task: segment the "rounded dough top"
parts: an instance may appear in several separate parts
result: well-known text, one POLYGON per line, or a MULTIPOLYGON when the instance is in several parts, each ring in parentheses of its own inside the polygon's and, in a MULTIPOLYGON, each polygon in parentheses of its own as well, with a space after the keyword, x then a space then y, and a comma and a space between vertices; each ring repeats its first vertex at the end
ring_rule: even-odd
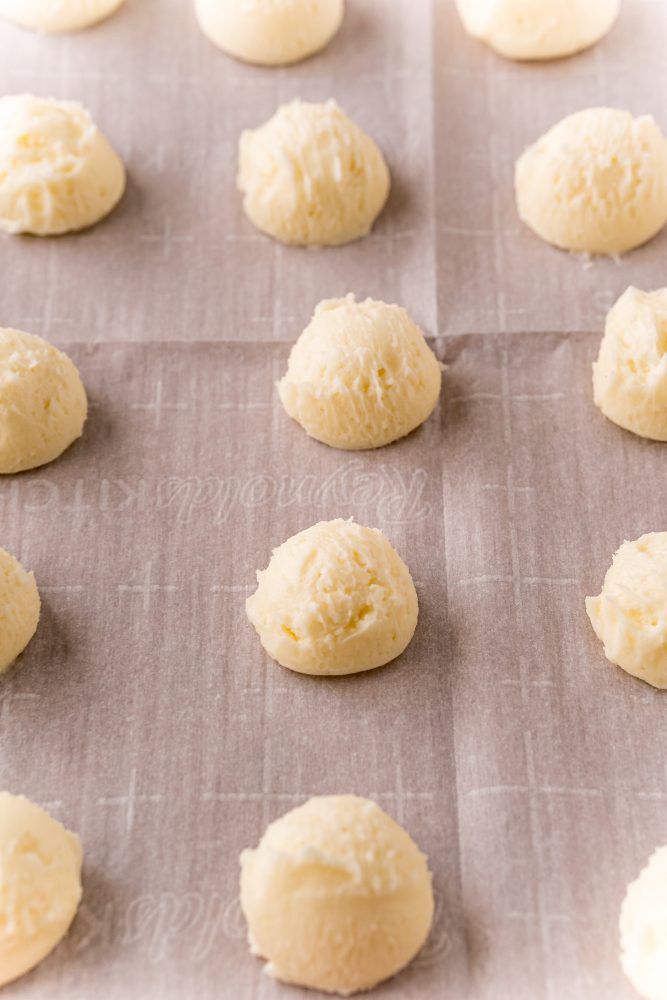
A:
POLYGON ((0 328, 0 474, 10 474, 35 468, 54 460, 81 435, 87 414, 87 398, 77 368, 65 354, 38 336, 17 330, 0 328))
POLYGON ((222 50, 239 59, 257 64, 269 66, 285 65, 302 60, 324 48, 338 31, 344 16, 344 0, 195 0, 195 10, 202 32, 222 50))
POLYGON ((642 535, 637 541, 625 541, 614 556, 612 564, 605 577, 601 595, 586 598, 586 609, 597 636, 603 642, 606 658, 630 674, 643 680, 657 688, 667 688, 667 531, 642 535))
POLYGON ((594 254, 621 254, 650 240, 667 223, 667 141, 651 115, 634 118, 626 111, 604 108, 594 108, 576 113, 559 122, 523 154, 517 162, 515 180, 518 211, 521 219, 546 241, 563 249, 594 254))
POLYGON ((121 6, 124 0, 0 0, 0 16, 26 28, 45 33, 54 33, 74 31, 86 28, 105 19, 121 6))
POLYGON ((0 547, 0 673, 6 671, 23 651, 33 636, 37 628, 40 615, 40 598, 33 573, 27 572, 16 558, 0 547))
POLYGON ((417 596, 409 570, 381 531, 338 519, 319 523, 295 535, 274 550, 268 568, 257 573, 258 589, 246 602, 247 614, 268 654, 283 666, 301 673, 325 675, 349 674, 382 666, 402 653, 414 634, 418 613, 417 596))
POLYGON ((243 131, 240 141, 238 186, 244 197, 244 208, 249 218, 260 230, 285 243, 299 245, 340 245, 367 235, 387 200, 390 184, 389 172, 381 152, 372 139, 348 118, 333 100, 320 104, 295 101, 281 107, 269 121, 256 129, 243 131))
POLYGON ((604 415, 620 426, 639 435, 656 440, 667 441, 667 288, 648 293, 630 286, 608 314, 598 359, 593 368, 594 399, 604 415))
POLYGON ((301 424, 310 436, 331 446, 346 449, 377 448, 405 436, 427 419, 437 404, 441 386, 441 368, 420 331, 403 308, 368 299, 358 303, 351 294, 344 298, 325 301, 318 304, 311 322, 298 339, 290 354, 287 373, 278 384, 279 395, 287 413, 301 424))
POLYGON ((241 899, 253 951, 270 962, 268 971, 283 981, 326 991, 347 994, 373 987, 406 966, 422 946, 430 930, 433 914, 433 897, 427 861, 409 835, 374 802, 351 795, 314 797, 269 825, 257 849, 242 852, 241 899))
POLYGON ((546 60, 571 55, 596 43, 612 28, 620 9, 620 0, 457 0, 457 5, 464 25, 469 34, 485 42, 502 55, 516 60, 546 60))
POLYGON ((76 912, 81 896, 81 877, 82 851, 79 839, 38 806, 23 797, 0 791, 0 986, 12 981, 30 970, 49 954, 66 933, 76 912))
POLYGON ((629 885, 620 913, 621 959, 624 972, 640 995, 647 1000, 664 1000, 667 996, 667 845, 655 851, 636 880, 629 885))
POLYGON ((94 124, 88 111, 75 102, 39 98, 23 94, 0 97, 0 229, 12 234, 54 235, 85 228, 97 222, 111 211, 122 195, 125 185, 125 168, 106 139, 94 124))

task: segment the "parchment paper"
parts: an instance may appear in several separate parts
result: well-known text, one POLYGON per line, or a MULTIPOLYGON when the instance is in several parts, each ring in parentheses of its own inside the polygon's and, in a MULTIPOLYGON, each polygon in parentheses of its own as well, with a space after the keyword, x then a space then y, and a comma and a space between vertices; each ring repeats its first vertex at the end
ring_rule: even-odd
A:
POLYGON ((464 39, 450 3, 351 2, 346 27, 325 55, 292 70, 272 73, 229 62, 200 38, 187 3, 130 0, 116 18, 86 35, 44 40, 6 26, 0 27, 0 88, 80 97, 94 112, 130 164, 131 188, 119 211, 89 234, 56 240, 0 239, 1 323, 40 332, 67 348, 80 366, 93 404, 85 436, 57 464, 0 482, 0 543, 35 571, 45 603, 41 627, 16 669, 0 681, 0 785, 38 800, 81 835, 85 846, 84 901, 68 939, 37 971, 4 992, 11 998, 136 1000, 299 997, 301 992, 272 983, 249 956, 238 906, 238 852, 258 840, 267 822, 312 794, 351 791, 374 797, 408 829, 431 858, 437 902, 436 926, 423 953, 408 971, 376 992, 378 997, 495 1000, 632 998, 619 967, 616 923, 625 886, 666 835, 667 777, 662 696, 607 664, 584 614, 583 597, 596 591, 621 540, 664 527, 664 447, 636 439, 604 421, 591 402, 590 369, 606 304, 631 281, 649 287, 664 283, 665 237, 622 262, 584 266, 517 230, 509 187, 511 159, 522 145, 563 113, 596 101, 659 112, 666 71, 659 61, 667 13, 659 2, 628 1, 618 30, 595 52, 552 67, 511 67, 464 39), (386 669, 347 679, 318 680, 294 675, 267 660, 244 616, 243 602, 272 547, 318 519, 343 515, 382 528, 410 564, 420 597, 420 626, 406 654, 386 669), (448 366, 441 408, 417 434, 378 453, 340 454, 311 441, 283 414, 272 386, 317 299, 349 290, 402 301, 421 323, 448 366), (397 183, 392 201, 371 239, 336 252, 292 252, 258 237, 243 219, 233 185, 237 131, 270 115, 277 102, 296 95, 338 99, 387 149, 397 183))

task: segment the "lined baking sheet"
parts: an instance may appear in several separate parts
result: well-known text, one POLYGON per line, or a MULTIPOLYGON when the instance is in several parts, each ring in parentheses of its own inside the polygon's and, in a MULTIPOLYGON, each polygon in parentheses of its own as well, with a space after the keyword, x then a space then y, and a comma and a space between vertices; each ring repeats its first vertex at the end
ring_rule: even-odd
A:
POLYGON ((326 54, 290 71, 268 72, 228 62, 199 36, 188 3, 129 0, 120 15, 88 34, 49 40, 0 26, 0 88, 82 98, 130 164, 129 195, 108 222, 77 238, 0 240, 1 322, 43 334, 69 350, 82 371, 93 404, 85 436, 57 464, 0 482, 1 543, 35 571, 44 600, 43 624, 16 669, 0 682, 0 785, 40 801, 83 837, 85 898, 69 937, 49 960, 6 992, 7 997, 87 1000, 101 989, 109 1000, 299 997, 301 992, 272 983, 248 954, 238 903, 238 853, 258 840, 267 822, 312 794, 349 791, 374 797, 408 829, 431 858, 438 911, 430 941, 410 970, 376 991, 379 997, 547 1000, 633 997, 618 967, 616 922, 624 888, 665 834, 667 790, 661 696, 607 664, 585 616, 583 597, 598 591, 615 547, 624 539, 664 527, 664 450, 606 423, 591 402, 590 371, 606 306, 632 281, 647 287, 664 284, 665 236, 622 262, 584 263, 542 246, 516 225, 511 196, 511 160, 528 140, 566 111, 604 101, 644 111, 666 82, 659 56, 667 12, 659 2, 627 0, 619 29, 594 52, 551 67, 512 67, 464 39, 450 3, 351 1, 346 26, 326 54), (367 675, 326 680, 293 675, 268 661, 245 617, 243 603, 272 547, 318 519, 347 516, 383 529, 412 568, 421 602, 414 643, 397 662, 367 675), (440 411, 412 437, 377 453, 342 454, 311 441, 283 414, 272 387, 317 299, 350 291, 401 301, 422 325, 447 368, 440 411), (244 221, 233 185, 237 132, 267 117, 280 99, 334 96, 387 150, 397 184, 388 209, 370 240, 336 251, 296 252, 263 240, 244 221))

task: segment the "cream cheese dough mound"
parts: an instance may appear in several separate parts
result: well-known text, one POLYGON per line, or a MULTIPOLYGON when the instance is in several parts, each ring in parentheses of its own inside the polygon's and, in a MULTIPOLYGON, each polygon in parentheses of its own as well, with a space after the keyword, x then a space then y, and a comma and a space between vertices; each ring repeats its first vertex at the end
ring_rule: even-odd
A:
POLYGON ((82 894, 81 882, 82 848, 78 837, 67 830, 44 810, 24 797, 0 791, 0 987, 18 978, 41 962, 64 937, 76 913, 82 894))
POLYGON ((14 556, 0 548, 0 674, 6 671, 23 651, 35 634, 39 622, 41 602, 33 573, 28 573, 14 556))
POLYGON ((651 115, 634 118, 629 112, 607 108, 594 108, 578 112, 562 120, 523 153, 516 165, 515 184, 518 211, 522 220, 548 243, 569 251, 606 255, 619 255, 644 243, 660 232, 667 221, 667 140, 651 115))
POLYGON ((441 367, 419 329, 402 307, 368 299, 358 303, 351 294, 344 298, 325 301, 317 306, 312 320, 291 350, 287 373, 278 384, 278 392, 286 412, 302 426, 310 436, 333 447, 352 450, 380 447, 407 435, 429 417, 438 402, 441 386, 441 367))
POLYGON ((470 35, 483 41, 503 56, 519 60, 544 60, 558 58, 576 53, 595 44, 610 30, 617 18, 620 8, 620 0, 457 0, 458 9, 464 25, 470 35))
POLYGON ((0 16, 26 28, 45 33, 56 33, 74 31, 89 27, 107 18, 121 6, 124 0, 0 0, 0 16))
POLYGON ((586 609, 596 634, 603 644, 606 658, 628 673, 660 689, 667 689, 667 532, 645 534, 635 541, 625 541, 614 555, 612 564, 605 577, 601 595, 586 598, 586 609))
POLYGON ((260 65, 275 66, 297 62, 318 52, 328 44, 340 28, 344 15, 344 0, 195 0, 195 12, 202 31, 219 48, 238 59, 260 65))
POLYGON ((56 235, 85 228, 97 222, 109 213, 122 196, 125 186, 125 172, 123 164, 105 137, 94 124, 88 111, 78 103, 40 98, 24 94, 0 97, 0 229, 11 234, 56 235))
POLYGON ((667 442, 667 289, 646 293, 631 286, 609 312, 597 362, 593 366, 594 400, 604 415, 618 425, 643 437, 667 442))
POLYGON ((0 474, 11 474, 39 467, 59 457, 82 433, 87 414, 87 398, 77 368, 65 354, 38 336, 16 330, 0 328, 0 474))
POLYGON ((409 570, 382 532, 359 525, 351 520, 337 519, 316 524, 290 538, 274 550, 267 570, 257 572, 258 588, 246 601, 247 614, 266 652, 281 665, 297 672, 316 675, 340 675, 360 672, 384 665, 402 653, 414 635, 418 614, 417 596, 409 570))
POLYGON ((428 862, 409 835, 374 802, 350 795, 314 797, 269 825, 256 850, 245 850, 241 856, 241 905, 248 924, 251 952, 268 961, 267 972, 284 982, 344 995, 371 988, 404 968, 423 946, 431 927, 434 905, 428 862))
POLYGON ((626 975, 640 995, 648 1000, 667 1000, 667 845, 655 851, 636 880, 629 885, 620 913, 621 963, 626 975))
POLYGON ((333 100, 318 104, 296 100, 279 108, 271 119, 256 129, 244 131, 240 137, 238 187, 244 197, 244 210, 257 229, 284 243, 305 246, 344 244, 367 235, 387 200, 390 187, 389 171, 381 152, 373 140, 348 118, 333 100))

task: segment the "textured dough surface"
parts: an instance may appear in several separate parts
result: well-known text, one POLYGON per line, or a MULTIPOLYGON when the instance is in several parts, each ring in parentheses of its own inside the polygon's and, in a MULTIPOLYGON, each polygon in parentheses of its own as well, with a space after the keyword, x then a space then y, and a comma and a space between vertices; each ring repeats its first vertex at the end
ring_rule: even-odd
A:
POLYGON ((306 246, 343 244, 367 235, 387 200, 390 184, 389 172, 381 152, 373 140, 348 118, 333 100, 319 104, 297 100, 279 108, 272 118, 260 127, 242 132, 240 140, 238 186, 243 195, 246 214, 257 228, 283 243, 306 246))
POLYGON ((195 0, 195 10, 201 30, 219 48, 238 59, 266 66, 286 65, 306 58, 324 48, 338 31, 344 16, 344 0, 195 0))
POLYGON ((274 550, 268 568, 257 573, 258 588, 246 601, 247 614, 268 654, 283 666, 301 673, 327 675, 349 674, 382 666, 402 653, 414 635, 418 614, 417 596, 409 570, 382 532, 356 524, 351 520, 338 519, 316 524, 292 537, 274 550))
POLYGON ((55 459, 81 435, 87 414, 87 398, 77 368, 65 354, 38 336, 17 330, 0 328, 0 474, 10 474, 38 467, 55 459))
POLYGON ((30 970, 45 958, 65 935, 77 910, 81 896, 81 877, 82 851, 79 838, 67 830, 40 807, 23 797, 0 791, 0 986, 12 981, 30 970))
POLYGON ((121 6, 124 0, 0 0, 0 16, 24 27, 41 32, 50 33, 68 32, 83 29, 105 19, 121 6))
POLYGON ((606 658, 630 674, 643 680, 657 688, 667 688, 667 532, 645 534, 635 541, 625 541, 614 555, 612 564, 605 577, 601 595, 586 598, 586 609, 597 636, 603 642, 606 658))
POLYGON ((620 915, 621 961, 624 972, 640 995, 648 1000, 667 1000, 667 845, 656 850, 636 880, 629 884, 620 915))
POLYGON ((55 235, 88 227, 105 217, 121 198, 125 187, 125 172, 123 164, 104 136, 94 124, 88 111, 75 102, 39 98, 23 94, 0 97, 0 229, 12 234, 55 235))
POLYGON ((634 117, 626 111, 606 108, 594 108, 575 113, 559 122, 523 154, 517 163, 515 177, 517 204, 520 218, 547 242, 563 249, 594 254, 621 254, 648 241, 667 223, 667 140, 651 116, 634 117))
POLYGON ((647 293, 630 286, 608 314, 598 359, 593 368, 594 399, 604 415, 620 426, 639 435, 656 440, 667 441, 667 288, 647 293))
POLYGON ((563 57, 582 50, 596 43, 612 28, 620 9, 620 0, 457 0, 457 5, 465 28, 472 36, 481 40, 506 57, 521 60, 541 60, 563 57))
POLYGON ((34 635, 38 625, 40 614, 40 598, 33 573, 28 573, 14 556, 0 548, 0 673, 6 671, 23 651, 34 635))
POLYGON ((438 402, 441 386, 441 368, 420 331, 403 308, 368 299, 359 303, 350 295, 345 298, 324 301, 317 306, 312 320, 291 350, 287 373, 278 384, 279 396, 288 414, 302 425, 310 436, 336 448, 347 449, 377 448, 407 435, 427 419, 438 402))
POLYGON ((347 795, 314 797, 269 825, 257 849, 244 851, 241 857, 241 905, 248 924, 252 952, 269 961, 267 971, 282 981, 345 995, 372 987, 405 967, 421 948, 429 932, 433 916, 433 896, 427 860, 405 830, 370 800, 347 795))

